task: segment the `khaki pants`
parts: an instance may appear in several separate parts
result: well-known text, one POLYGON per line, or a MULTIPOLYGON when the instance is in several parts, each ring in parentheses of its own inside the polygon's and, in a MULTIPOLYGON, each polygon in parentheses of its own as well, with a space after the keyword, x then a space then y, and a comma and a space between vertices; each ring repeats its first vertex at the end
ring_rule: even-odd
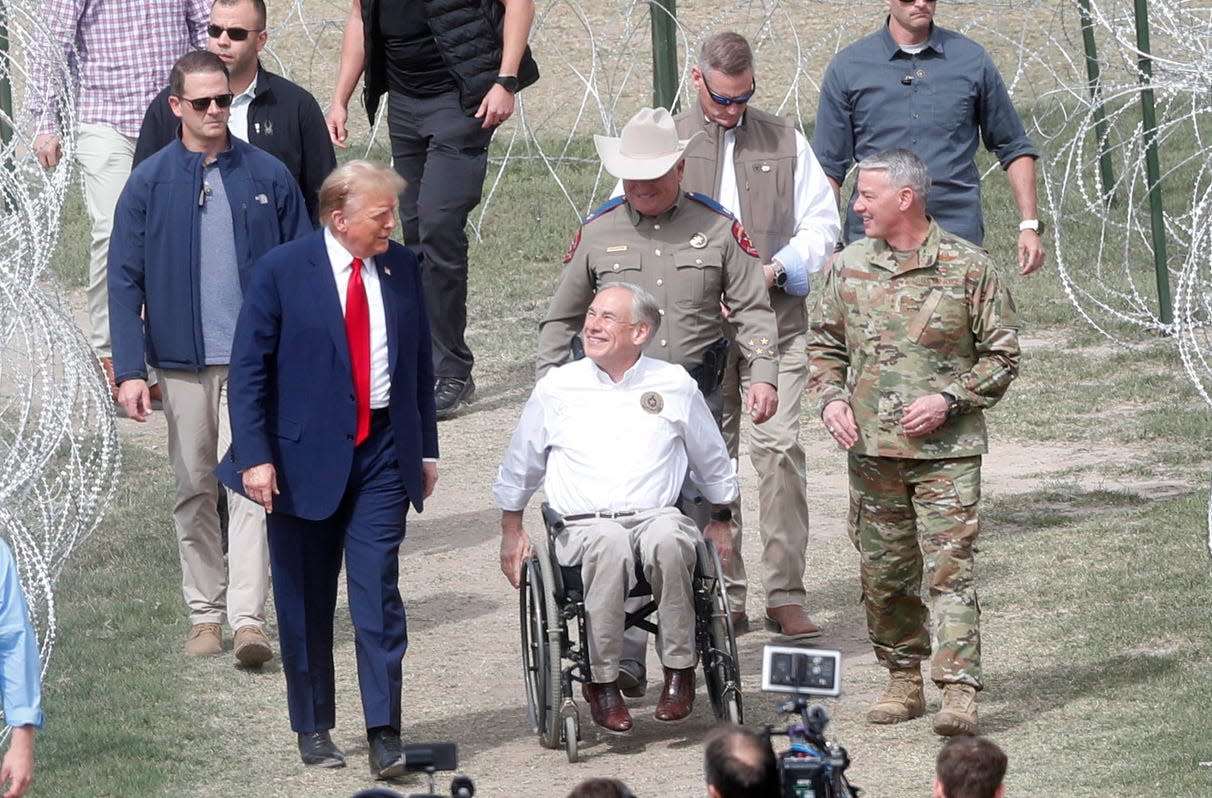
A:
POLYGON ((192 624, 229 622, 233 631, 247 625, 265 626, 264 612, 268 587, 268 556, 264 508, 229 489, 228 561, 225 568, 216 502, 220 485, 212 471, 232 441, 227 396, 227 366, 209 366, 197 373, 173 370, 160 371, 169 436, 168 449, 177 487, 173 514, 183 575, 182 588, 192 624))
POLYGON ((89 342, 100 358, 112 356, 108 313, 107 270, 108 249, 116 203, 130 173, 136 139, 128 137, 109 126, 96 124, 81 124, 78 128, 76 158, 81 170, 86 209, 91 222, 90 259, 86 292, 86 304, 90 323, 89 342))
MULTIPOLYGON (((764 423, 750 426, 749 443, 750 457, 759 478, 758 488, 760 515, 759 529, 763 546, 762 564, 767 608, 803 603, 805 596, 804 575, 809 524, 806 496, 806 468, 804 451, 799 441, 801 402, 807 380, 806 334, 799 334, 780 353, 777 391, 778 408, 774 416, 764 423)), ((750 369, 744 358, 732 346, 723 389, 724 400, 723 431, 729 452, 735 457, 738 451, 744 398, 750 386, 750 369)), ((739 499, 732 504, 734 553, 725 571, 726 590, 732 611, 744 611, 746 600, 746 570, 742 555, 742 524, 741 503, 739 499)))
POLYGON ((558 561, 566 566, 580 563, 585 593, 586 625, 592 679, 596 684, 616 681, 625 625, 624 600, 636 583, 635 557, 639 556, 646 581, 650 583, 659 611, 658 650, 663 666, 680 670, 696 665, 695 624, 692 581, 699 533, 693 523, 675 508, 661 508, 618 519, 590 519, 569 523, 554 541, 558 561))

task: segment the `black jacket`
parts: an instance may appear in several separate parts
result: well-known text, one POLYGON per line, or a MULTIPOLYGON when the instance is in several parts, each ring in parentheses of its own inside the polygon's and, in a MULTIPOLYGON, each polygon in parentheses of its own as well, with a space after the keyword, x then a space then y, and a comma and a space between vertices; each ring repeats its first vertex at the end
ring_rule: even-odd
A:
MULTIPOLYGON (((461 107, 469 116, 475 113, 483 99, 492 87, 499 72, 502 50, 502 29, 505 9, 499 0, 423 0, 426 17, 444 62, 459 88, 461 107)), ((370 121, 373 125, 381 96, 387 89, 386 55, 378 28, 378 0, 361 0, 364 35, 364 101, 370 121)), ((528 45, 519 61, 518 76, 520 90, 538 81, 539 71, 528 45)))
MULTIPOLYGON (((336 159, 323 113, 313 96, 295 83, 262 68, 258 72, 256 89, 248 111, 248 142, 273 155, 284 163, 299 185, 305 200, 309 216, 314 224, 318 224, 319 189, 323 181, 336 166, 336 159)), ((168 104, 169 91, 167 86, 150 104, 145 114, 133 158, 132 168, 177 138, 180 123, 168 104)))

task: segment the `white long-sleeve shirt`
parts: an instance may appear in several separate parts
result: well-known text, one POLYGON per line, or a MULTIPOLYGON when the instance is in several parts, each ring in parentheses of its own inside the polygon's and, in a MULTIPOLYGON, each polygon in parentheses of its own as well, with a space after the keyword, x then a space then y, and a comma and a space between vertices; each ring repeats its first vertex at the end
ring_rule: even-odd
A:
POLYGON ((650 509, 674 505, 690 468, 690 481, 713 504, 729 504, 740 493, 736 471, 716 424, 694 381, 682 367, 642 356, 617 384, 587 357, 550 371, 538 382, 529 399, 498 471, 493 491, 502 510, 522 511, 535 491, 543 484, 549 504, 563 515, 650 509))

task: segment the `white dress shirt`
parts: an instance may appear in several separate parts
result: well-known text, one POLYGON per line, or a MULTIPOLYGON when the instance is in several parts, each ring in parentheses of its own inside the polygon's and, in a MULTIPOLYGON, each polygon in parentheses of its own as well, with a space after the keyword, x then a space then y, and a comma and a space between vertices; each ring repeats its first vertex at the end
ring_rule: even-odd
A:
MULTIPOLYGON (((372 257, 363 260, 362 280, 366 290, 369 308, 370 334, 370 406, 373 410, 388 407, 390 396, 389 357, 385 313, 378 273, 372 257)), ((351 271, 353 257, 335 237, 329 229, 325 227, 324 236, 328 256, 335 280, 343 315, 346 307, 346 298, 351 271)))
POLYGON ((642 356, 618 384, 587 358, 550 370, 533 389, 498 472, 493 492, 503 510, 522 511, 535 491, 545 483, 546 500, 561 514, 655 509, 674 505, 690 467, 690 480, 711 503, 726 505, 739 495, 739 486, 734 462, 729 458, 722 436, 695 382, 682 367, 642 356))
POLYGON ((252 81, 244 91, 234 97, 230 110, 228 127, 231 134, 243 141, 248 143, 248 114, 250 105, 254 97, 258 78, 255 74, 252 81))

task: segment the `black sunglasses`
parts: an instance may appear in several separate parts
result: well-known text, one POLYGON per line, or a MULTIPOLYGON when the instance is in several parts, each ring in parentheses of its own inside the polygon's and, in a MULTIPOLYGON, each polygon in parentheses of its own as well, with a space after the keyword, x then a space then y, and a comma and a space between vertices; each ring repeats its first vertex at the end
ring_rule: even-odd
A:
POLYGON ((729 97, 715 93, 708 83, 705 74, 702 77, 704 86, 713 102, 724 107, 727 107, 735 104, 740 105, 748 103, 754 95, 756 91, 756 80, 754 79, 748 93, 734 97, 729 97))
POLYGON ((182 96, 178 96, 179 100, 190 105, 196 111, 201 113, 208 111, 212 102, 221 109, 228 108, 232 103, 235 95, 229 92, 221 95, 191 99, 182 96))
POLYGON ((259 32, 264 29, 247 29, 239 27, 234 27, 224 28, 210 23, 207 28, 208 35, 212 38, 219 38, 225 31, 231 41, 243 41, 247 39, 251 33, 259 32))

